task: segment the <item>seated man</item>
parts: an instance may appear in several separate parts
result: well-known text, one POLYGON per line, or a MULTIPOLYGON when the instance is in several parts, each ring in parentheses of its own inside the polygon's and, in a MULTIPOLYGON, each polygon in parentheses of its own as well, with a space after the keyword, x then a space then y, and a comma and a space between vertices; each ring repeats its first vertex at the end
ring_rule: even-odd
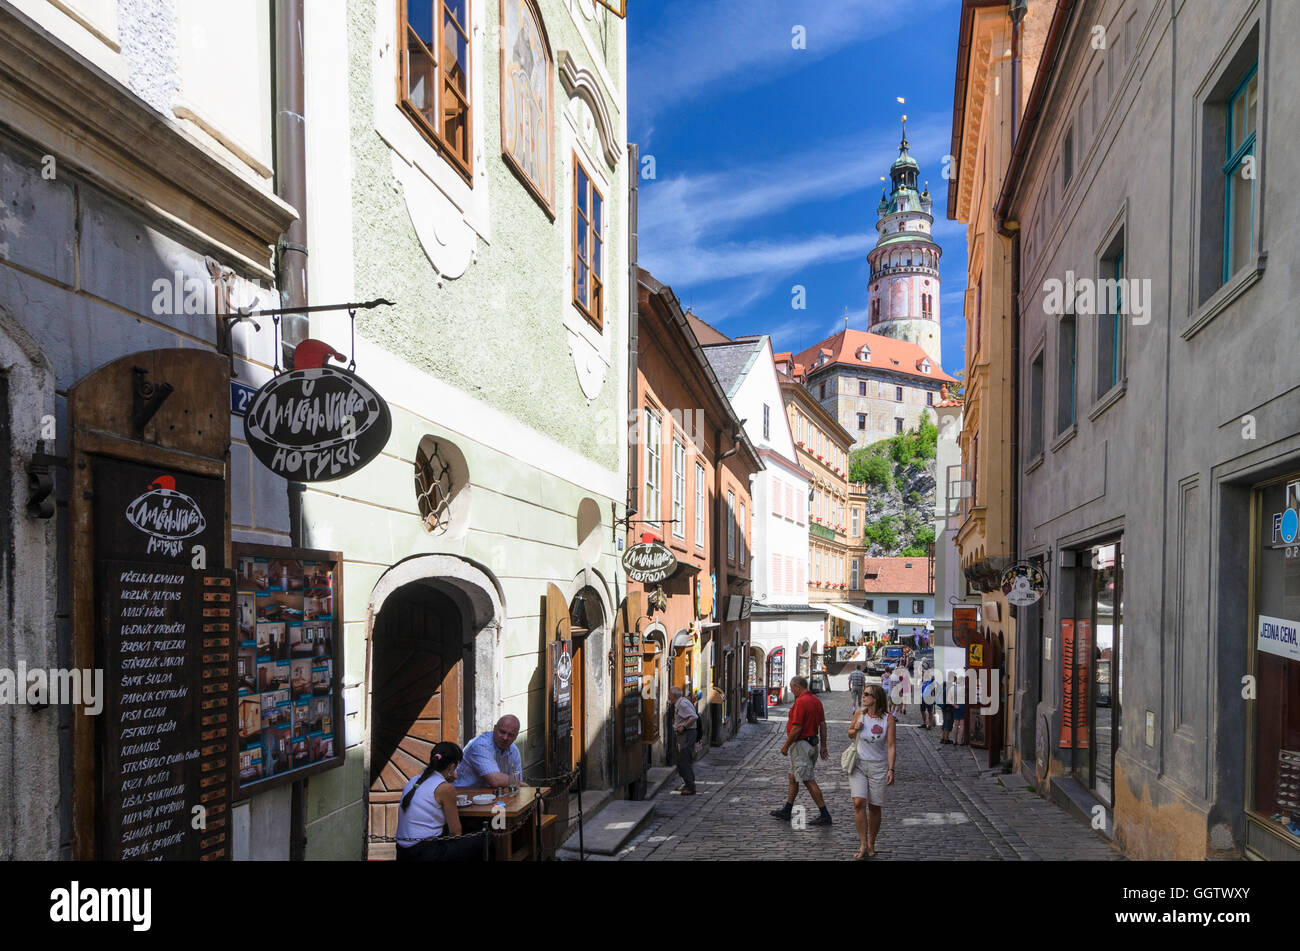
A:
POLYGON ((522 773, 521 755, 514 743, 520 728, 519 719, 511 714, 500 718, 492 731, 487 731, 470 740, 464 748, 462 762, 458 765, 454 786, 459 787, 494 787, 511 785, 513 777, 520 777, 522 773))

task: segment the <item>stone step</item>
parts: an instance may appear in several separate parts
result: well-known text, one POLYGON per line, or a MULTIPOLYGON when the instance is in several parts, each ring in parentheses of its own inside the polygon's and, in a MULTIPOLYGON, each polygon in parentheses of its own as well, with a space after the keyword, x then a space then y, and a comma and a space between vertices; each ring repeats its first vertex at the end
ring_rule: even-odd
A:
POLYGON ((660 767, 651 767, 647 770, 645 799, 651 799, 676 776, 676 768, 672 766, 662 766, 660 767))
MULTIPOLYGON (((608 804, 613 798, 613 791, 609 789, 592 789, 581 792, 581 814, 588 822, 608 804)), ((579 794, 574 793, 568 797, 567 812, 567 824, 564 836, 565 841, 576 833, 579 822, 579 794)))
MULTIPOLYGON (((613 800, 594 816, 588 814, 583 830, 583 849, 593 856, 615 856, 648 820, 654 811, 654 802, 646 800, 613 800)), ((579 841, 575 832, 564 844, 558 856, 561 860, 576 860, 579 856, 579 841)))

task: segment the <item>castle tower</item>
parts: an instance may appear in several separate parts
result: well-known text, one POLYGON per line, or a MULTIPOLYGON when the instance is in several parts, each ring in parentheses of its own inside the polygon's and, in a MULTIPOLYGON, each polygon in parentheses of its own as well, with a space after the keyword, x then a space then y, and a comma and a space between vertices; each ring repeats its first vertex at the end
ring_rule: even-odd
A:
POLYGON ((878 241, 868 255, 870 267, 868 310, 870 332, 912 342, 922 347, 937 365, 941 365, 939 260, 942 252, 931 236, 933 217, 930 213, 932 205, 928 184, 924 191, 918 191, 918 164, 909 154, 904 126, 899 156, 890 168, 891 190, 882 196, 878 209, 878 241))

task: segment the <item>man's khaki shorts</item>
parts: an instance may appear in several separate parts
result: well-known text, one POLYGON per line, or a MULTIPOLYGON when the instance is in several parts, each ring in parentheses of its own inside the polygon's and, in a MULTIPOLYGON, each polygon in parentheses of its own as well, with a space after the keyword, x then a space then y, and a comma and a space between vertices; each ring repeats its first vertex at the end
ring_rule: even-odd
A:
POLYGON ((817 760, 817 748, 812 742, 805 740, 798 740, 791 744, 788 751, 789 761, 789 771, 798 781, 805 782, 813 780, 814 776, 814 770, 817 760))

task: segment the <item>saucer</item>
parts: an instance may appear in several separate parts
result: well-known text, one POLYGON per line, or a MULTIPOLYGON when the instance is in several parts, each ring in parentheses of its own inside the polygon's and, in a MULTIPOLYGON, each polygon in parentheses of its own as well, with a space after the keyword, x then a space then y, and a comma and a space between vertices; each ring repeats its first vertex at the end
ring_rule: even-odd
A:
POLYGON ((470 805, 470 799, 466 796, 458 796, 456 800, 457 805, 462 807, 470 805))
POLYGON ((496 798, 493 794, 477 794, 473 798, 473 803, 477 805, 484 805, 491 804, 496 798))

